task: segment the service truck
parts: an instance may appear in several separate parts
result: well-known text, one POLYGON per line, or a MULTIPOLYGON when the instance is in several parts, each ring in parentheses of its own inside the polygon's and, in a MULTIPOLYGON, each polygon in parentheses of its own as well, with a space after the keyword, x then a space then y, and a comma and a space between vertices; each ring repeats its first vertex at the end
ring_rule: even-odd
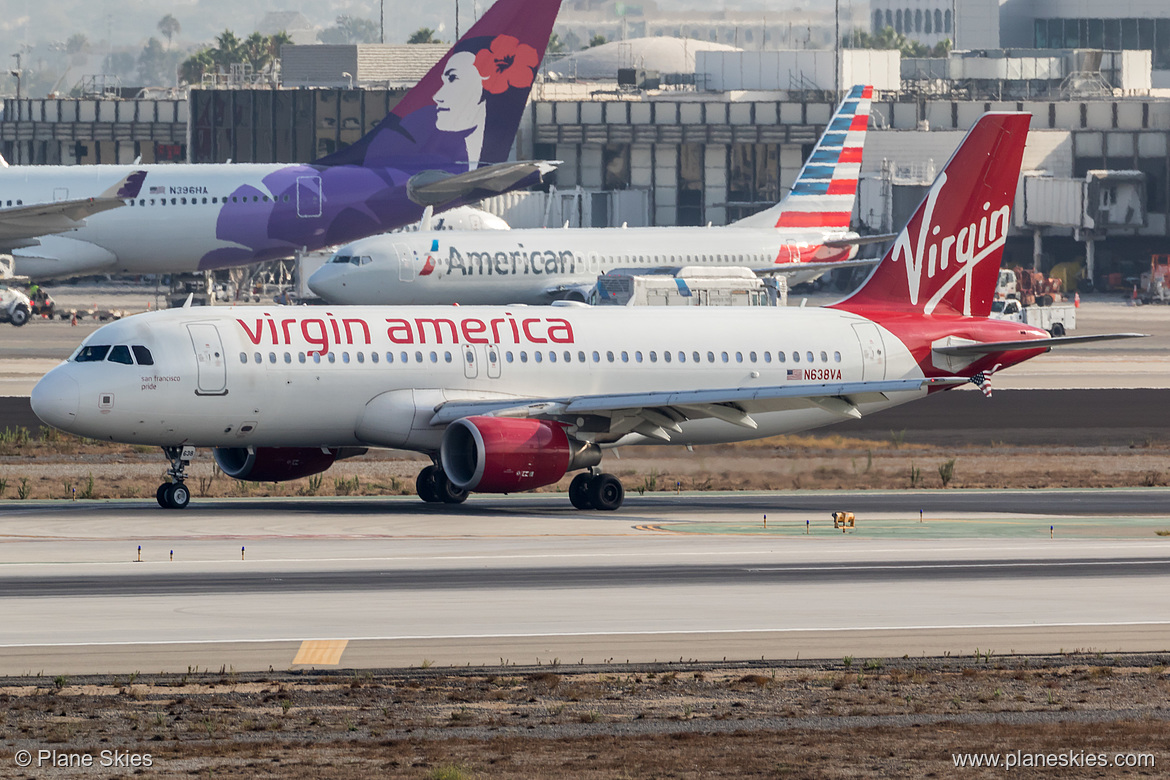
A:
POLYGON ((1023 305, 1017 298, 996 299, 992 304, 991 318, 1023 323, 1043 328, 1054 336, 1062 336, 1067 332, 1075 329, 1076 306, 1068 303, 1055 303, 1048 305, 1023 305))

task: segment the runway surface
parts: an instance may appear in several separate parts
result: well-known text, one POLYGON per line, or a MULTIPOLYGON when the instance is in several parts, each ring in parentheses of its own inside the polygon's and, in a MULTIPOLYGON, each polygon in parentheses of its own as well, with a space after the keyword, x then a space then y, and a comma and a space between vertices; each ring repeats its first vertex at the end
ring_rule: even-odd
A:
POLYGON ((165 512, 143 501, 80 503, 12 502, 0 520, 0 674, 188 671, 189 667, 244 670, 520 663, 697 660, 969 654, 977 647, 997 652, 1156 651, 1170 648, 1170 606, 1163 597, 1170 553, 1170 490, 1084 491, 921 491, 913 493, 707 494, 631 498, 621 513, 579 513, 557 494, 472 500, 457 510, 423 505, 413 499, 242 500, 197 502, 187 512, 165 512), (832 527, 829 510, 844 507, 858 513, 858 527, 846 533, 832 527))

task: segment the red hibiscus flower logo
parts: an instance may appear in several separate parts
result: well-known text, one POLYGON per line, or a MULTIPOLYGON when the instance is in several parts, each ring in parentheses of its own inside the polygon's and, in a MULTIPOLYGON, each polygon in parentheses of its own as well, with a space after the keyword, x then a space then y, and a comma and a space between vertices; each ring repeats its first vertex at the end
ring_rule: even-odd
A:
POLYGON ((534 48, 526 44, 520 43, 516 37, 508 35, 499 35, 492 42, 489 48, 483 49, 476 54, 475 61, 476 67, 484 79, 484 89, 491 94, 500 94, 512 87, 527 88, 532 85, 536 68, 539 64, 539 56, 534 48))

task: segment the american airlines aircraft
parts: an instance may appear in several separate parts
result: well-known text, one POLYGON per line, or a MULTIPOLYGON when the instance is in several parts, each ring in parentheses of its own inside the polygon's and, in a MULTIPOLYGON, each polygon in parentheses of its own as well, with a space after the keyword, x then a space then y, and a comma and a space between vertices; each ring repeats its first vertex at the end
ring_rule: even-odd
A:
POLYGON ((298 250, 317 250, 419 221, 425 205, 441 210, 536 182, 554 166, 541 162, 506 162, 561 0, 498 0, 373 130, 352 145, 309 164, 199 164, 67 166, 18 166, 0 168, 0 251, 14 255, 16 272, 36 279, 108 272, 170 272, 206 270, 290 257, 298 250), (121 186, 130 176, 133 187, 121 186))
POLYGON ((970 380, 985 387, 990 373, 1046 352, 1054 345, 1135 335, 1052 337, 1039 327, 988 319, 1030 119, 1028 114, 1006 113, 984 115, 969 132, 894 245, 855 294, 827 308, 626 309, 566 303, 549 307, 369 307, 179 308, 141 314, 98 328, 69 359, 42 378, 31 393, 33 411, 48 425, 86 437, 161 446, 171 460, 170 479, 157 489, 160 506, 187 506, 186 469, 197 447, 211 447, 222 471, 237 479, 280 482, 322 472, 336 460, 377 446, 422 451, 434 460, 417 477, 418 494, 428 502, 460 503, 472 492, 507 493, 550 485, 575 470, 568 497, 580 509, 616 510, 625 496, 620 480, 599 470, 603 450, 625 444, 730 442, 813 428, 901 404, 970 380))
POLYGON ((544 304, 554 300, 586 301, 598 275, 617 269, 646 269, 688 266, 747 266, 761 273, 784 273, 792 284, 812 280, 831 268, 845 264, 856 255, 858 243, 893 238, 888 236, 862 238, 848 230, 855 200, 873 88, 855 85, 843 100, 786 197, 778 205, 726 227, 653 227, 598 229, 527 229, 495 234, 471 232, 419 232, 410 236, 382 235, 360 240, 342 248, 307 280, 310 288, 324 299, 336 304, 544 304))

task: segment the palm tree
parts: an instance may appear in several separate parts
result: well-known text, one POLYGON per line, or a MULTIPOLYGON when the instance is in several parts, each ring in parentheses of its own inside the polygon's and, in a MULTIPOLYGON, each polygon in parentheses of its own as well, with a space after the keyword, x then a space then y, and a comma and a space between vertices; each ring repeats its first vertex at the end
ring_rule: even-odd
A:
POLYGON ((157 29, 168 39, 168 48, 171 48, 173 36, 182 32, 181 24, 173 15, 168 13, 157 23, 157 29))

